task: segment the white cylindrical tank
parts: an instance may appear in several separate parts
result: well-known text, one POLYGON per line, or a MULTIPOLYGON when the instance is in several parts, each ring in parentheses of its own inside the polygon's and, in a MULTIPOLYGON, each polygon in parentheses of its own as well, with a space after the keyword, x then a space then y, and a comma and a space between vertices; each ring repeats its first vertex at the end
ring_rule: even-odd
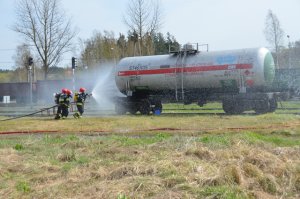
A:
POLYGON ((121 59, 116 68, 115 80, 118 88, 123 94, 129 91, 135 92, 140 90, 159 91, 177 89, 201 89, 220 88, 230 86, 252 88, 261 87, 272 83, 275 73, 275 68, 273 59, 269 50, 265 48, 256 48, 254 49, 245 49, 224 51, 188 53, 181 52, 173 54, 149 56, 129 57, 121 59))

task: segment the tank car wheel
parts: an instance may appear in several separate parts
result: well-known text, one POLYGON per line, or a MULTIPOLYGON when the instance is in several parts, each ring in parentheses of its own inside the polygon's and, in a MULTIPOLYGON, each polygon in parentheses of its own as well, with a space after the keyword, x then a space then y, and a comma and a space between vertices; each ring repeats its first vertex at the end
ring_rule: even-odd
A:
POLYGON ((237 102, 234 108, 234 114, 240 114, 244 112, 244 109, 242 104, 238 103, 237 102))
POLYGON ((277 102, 276 98, 273 98, 269 100, 269 104, 270 108, 269 106, 269 112, 274 112, 277 108, 277 102))
POLYGON ((137 113, 138 109, 137 107, 131 107, 129 110, 130 113, 134 115, 135 114, 137 113))
POLYGON ((149 115, 151 110, 151 105, 149 101, 150 100, 142 100, 140 104, 140 106, 139 110, 142 115, 149 115))
POLYGON ((228 98, 224 99, 223 98, 222 105, 223 109, 226 114, 234 114, 234 106, 233 101, 228 98))
POLYGON ((254 111, 258 114, 262 114, 266 113, 270 111, 270 105, 269 100, 264 99, 264 100, 257 101, 255 105, 254 111))
POLYGON ((154 114, 157 109, 161 114, 162 112, 162 103, 161 102, 157 102, 156 101, 155 106, 153 110, 153 112, 154 114))
POLYGON ((228 98, 223 99, 222 105, 223 109, 226 114, 240 114, 244 112, 243 104, 237 100, 232 97, 228 97, 228 98))

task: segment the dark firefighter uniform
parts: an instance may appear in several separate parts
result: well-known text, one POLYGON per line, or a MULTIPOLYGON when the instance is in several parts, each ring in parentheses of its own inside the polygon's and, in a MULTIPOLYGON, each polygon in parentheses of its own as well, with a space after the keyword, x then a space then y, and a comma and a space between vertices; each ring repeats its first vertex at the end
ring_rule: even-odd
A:
POLYGON ((60 101, 61 94, 62 95, 67 93, 67 89, 63 88, 61 93, 56 93, 55 96, 55 102, 58 106, 57 107, 57 112, 54 119, 60 119, 62 116, 62 107, 60 101))
POLYGON ((89 94, 85 93, 86 89, 84 88, 80 88, 79 93, 75 93, 74 100, 76 103, 77 108, 77 112, 76 112, 73 114, 74 118, 80 118, 82 115, 84 111, 84 105, 86 98, 89 94))
POLYGON ((60 107, 61 105, 61 110, 62 114, 61 112, 62 119, 68 118, 67 117, 69 113, 69 110, 68 110, 70 103, 70 99, 72 98, 71 91, 69 90, 67 90, 67 92, 62 94, 61 96, 60 94, 59 103, 60 107))

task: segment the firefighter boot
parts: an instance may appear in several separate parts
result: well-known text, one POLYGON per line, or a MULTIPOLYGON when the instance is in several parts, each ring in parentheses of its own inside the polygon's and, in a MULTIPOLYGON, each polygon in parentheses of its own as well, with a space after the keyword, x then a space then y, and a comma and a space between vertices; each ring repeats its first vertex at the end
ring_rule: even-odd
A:
POLYGON ((75 118, 79 118, 79 113, 77 112, 73 114, 74 119, 75 118))
POLYGON ((57 120, 61 118, 61 115, 60 114, 56 114, 54 118, 55 119, 57 120))

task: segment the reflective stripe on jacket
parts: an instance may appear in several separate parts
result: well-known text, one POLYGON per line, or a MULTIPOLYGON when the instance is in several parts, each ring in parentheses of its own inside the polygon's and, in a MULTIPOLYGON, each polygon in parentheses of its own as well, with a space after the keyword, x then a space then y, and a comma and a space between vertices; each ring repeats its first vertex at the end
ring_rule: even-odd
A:
POLYGON ((88 94, 84 93, 78 93, 77 96, 77 101, 76 105, 83 105, 85 101, 88 94))

